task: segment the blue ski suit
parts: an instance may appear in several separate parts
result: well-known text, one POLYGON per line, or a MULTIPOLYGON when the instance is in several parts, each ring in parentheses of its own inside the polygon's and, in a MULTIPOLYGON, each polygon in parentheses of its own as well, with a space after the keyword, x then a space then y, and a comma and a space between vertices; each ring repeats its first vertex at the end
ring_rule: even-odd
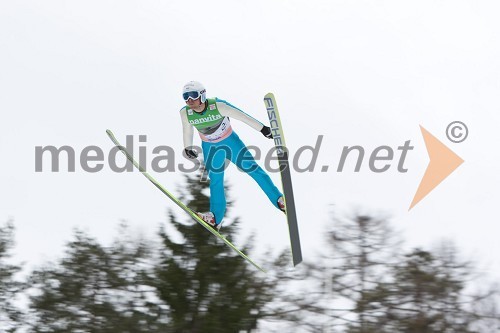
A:
POLYGON ((187 106, 183 107, 180 111, 183 127, 183 140, 185 149, 191 149, 193 145, 193 128, 197 129, 201 139, 205 165, 210 181, 210 211, 214 214, 217 225, 221 222, 225 214, 227 203, 224 188, 224 175, 226 160, 230 161, 253 178, 265 193, 273 205, 279 208, 277 201, 283 195, 273 183, 269 176, 257 163, 245 145, 231 127, 230 118, 242 121, 259 132, 265 126, 238 108, 223 100, 216 98, 206 100, 203 112, 197 112, 187 106))

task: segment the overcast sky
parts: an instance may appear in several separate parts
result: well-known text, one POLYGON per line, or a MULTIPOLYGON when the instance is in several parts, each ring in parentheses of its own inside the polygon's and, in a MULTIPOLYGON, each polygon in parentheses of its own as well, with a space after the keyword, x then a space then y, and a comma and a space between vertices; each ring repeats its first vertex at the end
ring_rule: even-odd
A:
MULTIPOLYGON (((16 228, 16 257, 32 266, 57 257, 77 226, 106 242, 116 235, 118 222, 126 219, 137 232, 152 236, 165 221, 168 207, 180 215, 184 213, 137 173, 113 173, 107 164, 101 172, 87 173, 76 163, 76 171, 52 173, 47 159, 44 172, 35 172, 35 146, 72 146, 78 156, 86 146, 97 145, 107 154, 113 145, 104 132, 110 128, 121 142, 129 135, 146 135, 149 162, 153 148, 163 144, 182 151, 182 130, 178 111, 183 105, 181 90, 184 83, 196 79, 205 85, 209 96, 227 100, 263 122, 267 120, 263 97, 267 92, 275 92, 291 154, 303 145, 314 145, 319 135, 324 135, 315 171, 292 174, 304 259, 311 260, 322 250, 320 240, 333 215, 342 216, 356 211, 389 216, 413 246, 427 246, 445 237, 454 241, 465 255, 481 260, 496 276, 500 276, 500 228, 497 208, 500 201, 499 151, 500 71, 500 3, 496 1, 200 1, 1 1, 0 11, 0 222, 13 218, 16 228), (419 128, 420 124, 466 161, 458 169, 410 212, 408 208, 429 160, 419 128), (368 155, 378 146, 392 146, 396 155, 387 173, 371 172, 366 155, 360 171, 353 172, 354 162, 347 163, 343 172, 336 171, 343 146, 362 145, 368 155), (450 122, 458 120, 464 122, 470 131, 467 140, 459 144, 449 142, 444 131, 450 122), (397 148, 409 139, 414 147, 405 160, 406 173, 397 172, 397 148), (328 172, 321 172, 322 165, 330 165, 328 172)), ((290 245, 284 217, 270 203, 251 178, 230 167, 225 175, 236 203, 231 215, 241 216, 244 236, 255 230, 259 246, 279 251, 290 245)), ((247 145, 256 145, 266 152, 273 143, 243 123, 233 121, 233 127, 247 145)), ((183 181, 182 171, 152 175, 176 194, 183 181)), ((270 174, 279 185, 279 174, 270 174)), ((308 164, 306 152, 300 165, 308 164)), ((176 163, 184 160, 178 153, 176 163)))

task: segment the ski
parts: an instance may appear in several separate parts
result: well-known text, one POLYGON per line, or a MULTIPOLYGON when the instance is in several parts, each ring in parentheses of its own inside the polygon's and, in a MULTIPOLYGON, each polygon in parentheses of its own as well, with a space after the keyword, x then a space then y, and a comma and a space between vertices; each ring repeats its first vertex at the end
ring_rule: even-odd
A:
POLYGON ((168 191, 141 166, 138 162, 134 160, 133 156, 129 153, 125 147, 121 145, 115 137, 113 133, 109 129, 105 131, 109 137, 115 145, 138 170, 157 188, 182 209, 191 216, 194 220, 200 224, 211 233, 223 241, 227 245, 237 253, 248 262, 261 271, 265 273, 266 271, 258 265, 242 252, 237 248, 228 240, 209 225, 204 221, 192 210, 184 204, 171 193, 168 191))
POLYGON ((286 215, 288 224, 293 262, 294 266, 295 266, 302 262, 302 257, 298 225, 294 200, 290 169, 288 157, 288 151, 286 145, 277 105, 274 95, 269 93, 264 96, 264 101, 270 123, 271 133, 272 133, 278 157, 281 180, 283 189, 283 193, 286 209, 286 215))

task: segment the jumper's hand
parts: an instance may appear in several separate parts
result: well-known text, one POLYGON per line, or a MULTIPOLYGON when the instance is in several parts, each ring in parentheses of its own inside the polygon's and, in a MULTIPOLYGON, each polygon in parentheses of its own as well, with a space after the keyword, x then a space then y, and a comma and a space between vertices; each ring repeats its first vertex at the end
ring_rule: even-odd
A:
POLYGON ((263 126, 263 127, 260 132, 267 138, 270 139, 274 138, 273 137, 273 135, 272 135, 270 127, 266 126, 263 126))
POLYGON ((198 153, 194 150, 190 149, 184 149, 184 151, 187 157, 191 159, 196 159, 198 157, 198 153))

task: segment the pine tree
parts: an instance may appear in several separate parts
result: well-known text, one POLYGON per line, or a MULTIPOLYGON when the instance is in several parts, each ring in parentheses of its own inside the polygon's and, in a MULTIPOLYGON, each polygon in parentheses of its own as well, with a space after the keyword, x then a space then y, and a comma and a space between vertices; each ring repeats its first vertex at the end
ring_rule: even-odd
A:
MULTIPOLYGON (((168 306, 170 315, 169 332, 203 332, 234 333, 244 331, 249 332, 257 327, 259 320, 265 316, 263 309, 273 298, 274 281, 267 281, 265 276, 250 265, 219 240, 195 222, 186 217, 180 220, 170 211, 169 216, 169 224, 174 227, 177 234, 168 233, 163 229, 160 234, 163 244, 161 252, 161 261, 156 272, 157 285, 159 296, 168 306)), ((187 191, 182 198, 194 211, 207 211, 209 206, 209 198, 205 193, 208 184, 199 181, 195 178, 186 177, 187 191)), ((229 239, 233 239, 237 236, 239 219, 224 222, 222 233, 229 239)), ((252 238, 241 249, 246 253, 250 253, 252 248, 252 238)))
POLYGON ((466 289, 473 281, 472 276, 474 272, 470 263, 461 261, 454 247, 447 243, 432 252, 419 249, 415 249, 406 254, 401 250, 399 238, 385 220, 357 214, 354 218, 337 221, 328 234, 329 250, 322 256, 323 260, 311 265, 312 280, 323 281, 317 303, 318 324, 322 315, 330 320, 323 325, 316 324, 316 332, 330 332, 363 333, 453 333, 491 332, 491 327, 498 328, 499 319, 498 312, 493 303, 495 293, 489 289, 486 293, 466 294, 466 289))
POLYGON ((21 267, 8 262, 11 257, 11 251, 13 247, 14 225, 10 221, 3 226, 0 226, 0 332, 5 332, 7 333, 16 332, 20 325, 20 321, 22 317, 22 312, 13 302, 18 294, 22 291, 24 285, 20 282, 15 280, 14 275, 20 271, 21 267))
POLYGON ((319 313, 327 317, 326 322, 323 326, 325 330, 333 329, 333 327, 346 328, 348 333, 381 333, 386 332, 376 325, 376 317, 384 315, 371 305, 376 287, 388 279, 386 273, 390 267, 397 262, 398 255, 399 237, 392 229, 385 218, 377 218, 361 214, 355 214, 354 216, 346 219, 337 218, 327 234, 328 249, 322 256, 322 261, 312 265, 313 275, 323 283, 322 296, 317 304, 321 304, 319 313))
POLYGON ((473 272, 471 263, 459 261, 455 247, 445 243, 440 249, 431 252, 416 248, 407 254, 402 262, 393 268, 393 282, 382 284, 378 287, 377 293, 384 296, 378 298, 379 309, 384 311, 385 316, 379 317, 379 325, 390 329, 389 332, 415 333, 425 332, 430 333, 469 333, 480 332, 473 328, 478 322, 482 322, 485 317, 480 311, 474 311, 473 306, 488 299, 491 295, 483 297, 476 295, 468 295, 465 291, 468 284, 472 281, 471 277, 473 272))
POLYGON ((104 247, 91 237, 80 231, 76 231, 74 240, 67 244, 64 258, 55 264, 49 264, 33 272, 30 278, 31 292, 30 302, 31 326, 30 332, 42 332, 65 333, 69 332, 116 333, 163 332, 160 303, 153 301, 154 293, 143 284, 144 267, 148 253, 145 245, 124 239, 117 241, 109 248, 104 247))

